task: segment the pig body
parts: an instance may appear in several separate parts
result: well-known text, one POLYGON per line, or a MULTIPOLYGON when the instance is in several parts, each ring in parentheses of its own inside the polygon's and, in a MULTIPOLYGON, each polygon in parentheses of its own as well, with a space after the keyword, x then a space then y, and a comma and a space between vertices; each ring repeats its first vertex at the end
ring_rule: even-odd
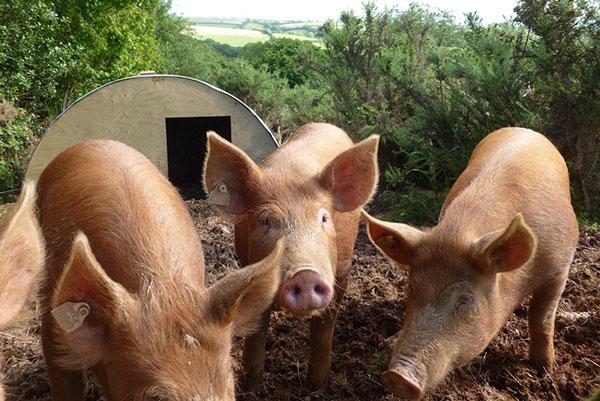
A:
MULTIPOLYGON (((261 258, 279 237, 284 239, 285 247, 282 263, 282 281, 274 303, 300 317, 311 317, 310 328, 309 387, 316 388, 322 386, 330 369, 332 339, 337 311, 336 307, 327 308, 334 302, 340 302, 346 288, 360 216, 360 208, 374 192, 378 174, 376 158, 378 138, 373 136, 355 146, 344 131, 329 124, 312 123, 301 127, 293 133, 290 139, 257 166, 243 152, 213 134, 209 134, 209 148, 206 162, 204 182, 209 201, 236 215, 235 234, 236 251, 242 263, 250 263, 261 258)), ((248 390, 257 386, 264 366, 264 355, 269 316, 267 312, 257 333, 246 339, 244 354, 245 385, 248 390)))
POLYGON ((40 222, 47 246, 47 279, 41 289, 43 351, 48 366, 54 400, 83 400, 85 369, 92 368, 108 400, 184 399, 189 400, 234 400, 234 385, 230 353, 232 331, 250 322, 268 306, 278 285, 276 254, 262 266, 258 264, 226 278, 209 288, 204 286, 204 260, 200 239, 184 203, 174 188, 143 155, 125 145, 112 141, 90 141, 70 147, 53 160, 40 176, 38 202, 40 222))
POLYGON ((370 239, 389 257, 408 268, 410 288, 404 325, 396 340, 389 370, 383 376, 384 382, 392 392, 411 399, 419 399, 428 388, 435 387, 452 368, 463 365, 482 352, 518 305, 528 296, 532 296, 529 309, 530 361, 551 370, 554 357, 553 340, 555 314, 574 254, 578 237, 578 224, 571 204, 568 172, 565 162, 557 150, 544 136, 529 130, 518 128, 504 128, 489 134, 476 148, 466 168, 450 191, 441 212, 438 225, 429 230, 421 231, 403 224, 383 222, 366 215, 370 239))

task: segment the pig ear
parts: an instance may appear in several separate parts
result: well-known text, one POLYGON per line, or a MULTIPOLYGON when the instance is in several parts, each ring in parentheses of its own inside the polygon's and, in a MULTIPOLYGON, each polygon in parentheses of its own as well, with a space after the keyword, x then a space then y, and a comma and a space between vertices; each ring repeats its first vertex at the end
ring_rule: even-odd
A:
POLYGON ((208 203, 218 205, 228 212, 235 214, 243 213, 256 205, 261 184, 261 173, 259 167, 243 151, 210 130, 207 134, 207 153, 204 166, 203 183, 208 203))
POLYGON ((41 269, 44 259, 43 241, 34 211, 35 197, 35 185, 31 182, 25 184, 17 203, 0 224, 0 327, 10 322, 23 307, 34 284, 37 276, 41 269))
POLYGON ((102 268, 93 253, 87 238, 82 232, 78 232, 74 241, 69 259, 58 282, 51 302, 52 314, 58 330, 64 334, 66 345, 75 355, 62 362, 67 367, 80 369, 90 367, 102 359, 105 351, 105 339, 111 329, 125 323, 127 312, 127 303, 133 302, 132 298, 122 286, 111 279, 102 268))
POLYGON ((361 215, 365 218, 368 236, 371 242, 383 253, 400 264, 409 266, 412 262, 415 250, 424 234, 422 231, 404 224, 388 222, 376 219, 368 214, 363 210, 361 215))
POLYGON ((211 311, 216 319, 226 324, 233 323, 233 330, 236 335, 245 335, 254 331, 262 313, 271 305, 280 283, 280 266, 283 249, 283 240, 280 239, 271 253, 260 261, 231 273, 209 288, 209 296, 211 307, 211 311))
POLYGON ((478 240, 472 245, 472 248, 475 259, 480 267, 487 272, 505 272, 514 270, 522 266, 529 261, 531 257, 535 254, 537 247, 537 239, 533 232, 525 222, 521 213, 519 213, 512 220, 507 228, 489 233, 478 240))
POLYGON ((346 212, 354 210, 366 203, 374 193, 378 180, 378 172, 377 153, 379 138, 377 135, 373 135, 340 154, 325 167, 321 174, 321 180, 324 186, 332 192, 334 197, 336 210, 342 212, 346 212))

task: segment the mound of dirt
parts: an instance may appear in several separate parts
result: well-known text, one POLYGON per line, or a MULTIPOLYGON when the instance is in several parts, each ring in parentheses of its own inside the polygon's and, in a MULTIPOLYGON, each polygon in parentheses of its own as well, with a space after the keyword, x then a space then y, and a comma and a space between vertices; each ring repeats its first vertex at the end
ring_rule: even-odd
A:
MULTIPOLYGON (((334 342, 331 378, 326 388, 311 393, 305 386, 308 346, 308 322, 294 319, 282 312, 273 312, 267 346, 266 369, 261 385, 255 393, 239 394, 238 399, 244 401, 267 400, 295 401, 342 400, 397 400, 385 391, 380 377, 390 359, 386 339, 396 333, 402 325, 405 300, 405 274, 392 267, 374 248, 362 229, 357 244, 349 289, 340 311, 334 342)), ((484 352, 464 368, 455 370, 442 385, 426 396, 427 401, 459 400, 582 400, 589 396, 594 388, 600 387, 600 230, 582 231, 576 255, 558 312, 555 337, 556 361, 553 374, 540 374, 527 363, 527 301, 520 307, 484 352)), ((33 303, 21 320, 0 333, 0 348, 4 356, 3 371, 8 400, 50 400, 49 384, 40 346, 38 311, 33 303)), ((238 267, 233 245, 233 224, 200 201, 189 201, 189 207, 203 240, 207 267, 207 279, 210 283, 238 267)), ((87 390, 87 401, 101 400, 101 389, 91 380, 87 390)), ((240 340, 236 340, 235 358, 240 359, 240 340)))

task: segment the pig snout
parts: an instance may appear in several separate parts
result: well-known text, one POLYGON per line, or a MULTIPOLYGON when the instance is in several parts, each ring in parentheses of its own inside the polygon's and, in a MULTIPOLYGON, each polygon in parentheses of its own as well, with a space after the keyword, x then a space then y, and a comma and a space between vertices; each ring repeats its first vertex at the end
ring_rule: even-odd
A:
POLYGON ((416 365, 409 361, 404 359, 395 361, 391 364, 389 369, 382 374, 382 380, 387 389, 394 394, 406 399, 413 400, 418 400, 422 398, 424 394, 424 389, 423 380, 419 378, 420 374, 418 372, 419 370, 416 365))
POLYGON ((333 295, 333 291, 332 287, 318 271, 305 269, 296 273, 286 281, 280 291, 279 299, 282 306, 292 312, 300 314, 324 308, 328 306, 332 299, 333 295))

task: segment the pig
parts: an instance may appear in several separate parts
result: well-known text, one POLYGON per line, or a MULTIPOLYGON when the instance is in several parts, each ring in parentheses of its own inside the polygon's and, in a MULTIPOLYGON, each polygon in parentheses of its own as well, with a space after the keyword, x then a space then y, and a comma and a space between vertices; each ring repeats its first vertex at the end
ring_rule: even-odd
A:
MULTIPOLYGON (((330 371, 332 339, 337 312, 335 304, 340 302, 346 289, 360 217, 360 209, 374 194, 378 178, 377 150, 378 136, 371 136, 355 145, 344 131, 330 124, 311 123, 298 128, 285 143, 259 164, 252 161, 243 151, 212 132, 208 132, 203 181, 209 202, 235 216, 235 248, 240 261, 245 264, 260 260, 280 237, 285 241, 285 247, 281 265, 282 280, 274 304, 301 318, 310 317, 310 353, 307 385, 313 389, 323 386, 330 371)), ((246 339, 243 352, 244 374, 243 385, 246 390, 252 390, 258 385, 264 366, 265 343, 269 324, 270 311, 266 311, 258 332, 246 339)))
MULTIPOLYGON (((18 201, 4 217, 0 223, 0 327, 4 327, 15 318, 25 304, 33 288, 42 269, 44 261, 44 244, 34 210, 36 193, 34 182, 29 182, 24 185, 18 201)), ((0 384, 0 400, 4 400, 4 390, 0 384)))
POLYGON ((524 128, 502 128, 488 135, 477 145, 467 166, 450 190, 442 208, 438 223, 433 229, 421 230, 404 224, 381 221, 365 214, 369 237, 376 247, 394 262, 408 270, 408 284, 406 312, 402 329, 395 340, 389 369, 383 373, 382 379, 389 391, 408 399, 417 400, 442 380, 449 371, 467 363, 483 351, 521 301, 532 295, 528 313, 529 331, 529 359, 535 366, 551 371, 554 359, 553 336, 556 310, 563 291, 578 239, 578 224, 571 204, 568 171, 564 160, 552 143, 539 133, 524 128))
POLYGON ((84 399, 85 371, 91 368, 108 400, 189 400, 234 401, 234 378, 232 369, 231 338, 233 333, 244 334, 256 327, 257 319, 270 304, 279 285, 279 265, 283 246, 275 243, 262 260, 226 276, 210 287, 205 286, 204 257, 200 239, 185 204, 176 190, 145 156, 124 144, 107 140, 95 140, 74 145, 61 153, 45 168, 38 182, 39 219, 47 250, 47 278, 41 286, 40 294, 43 311, 41 328, 43 351, 48 367, 53 400, 80 401, 84 399))

